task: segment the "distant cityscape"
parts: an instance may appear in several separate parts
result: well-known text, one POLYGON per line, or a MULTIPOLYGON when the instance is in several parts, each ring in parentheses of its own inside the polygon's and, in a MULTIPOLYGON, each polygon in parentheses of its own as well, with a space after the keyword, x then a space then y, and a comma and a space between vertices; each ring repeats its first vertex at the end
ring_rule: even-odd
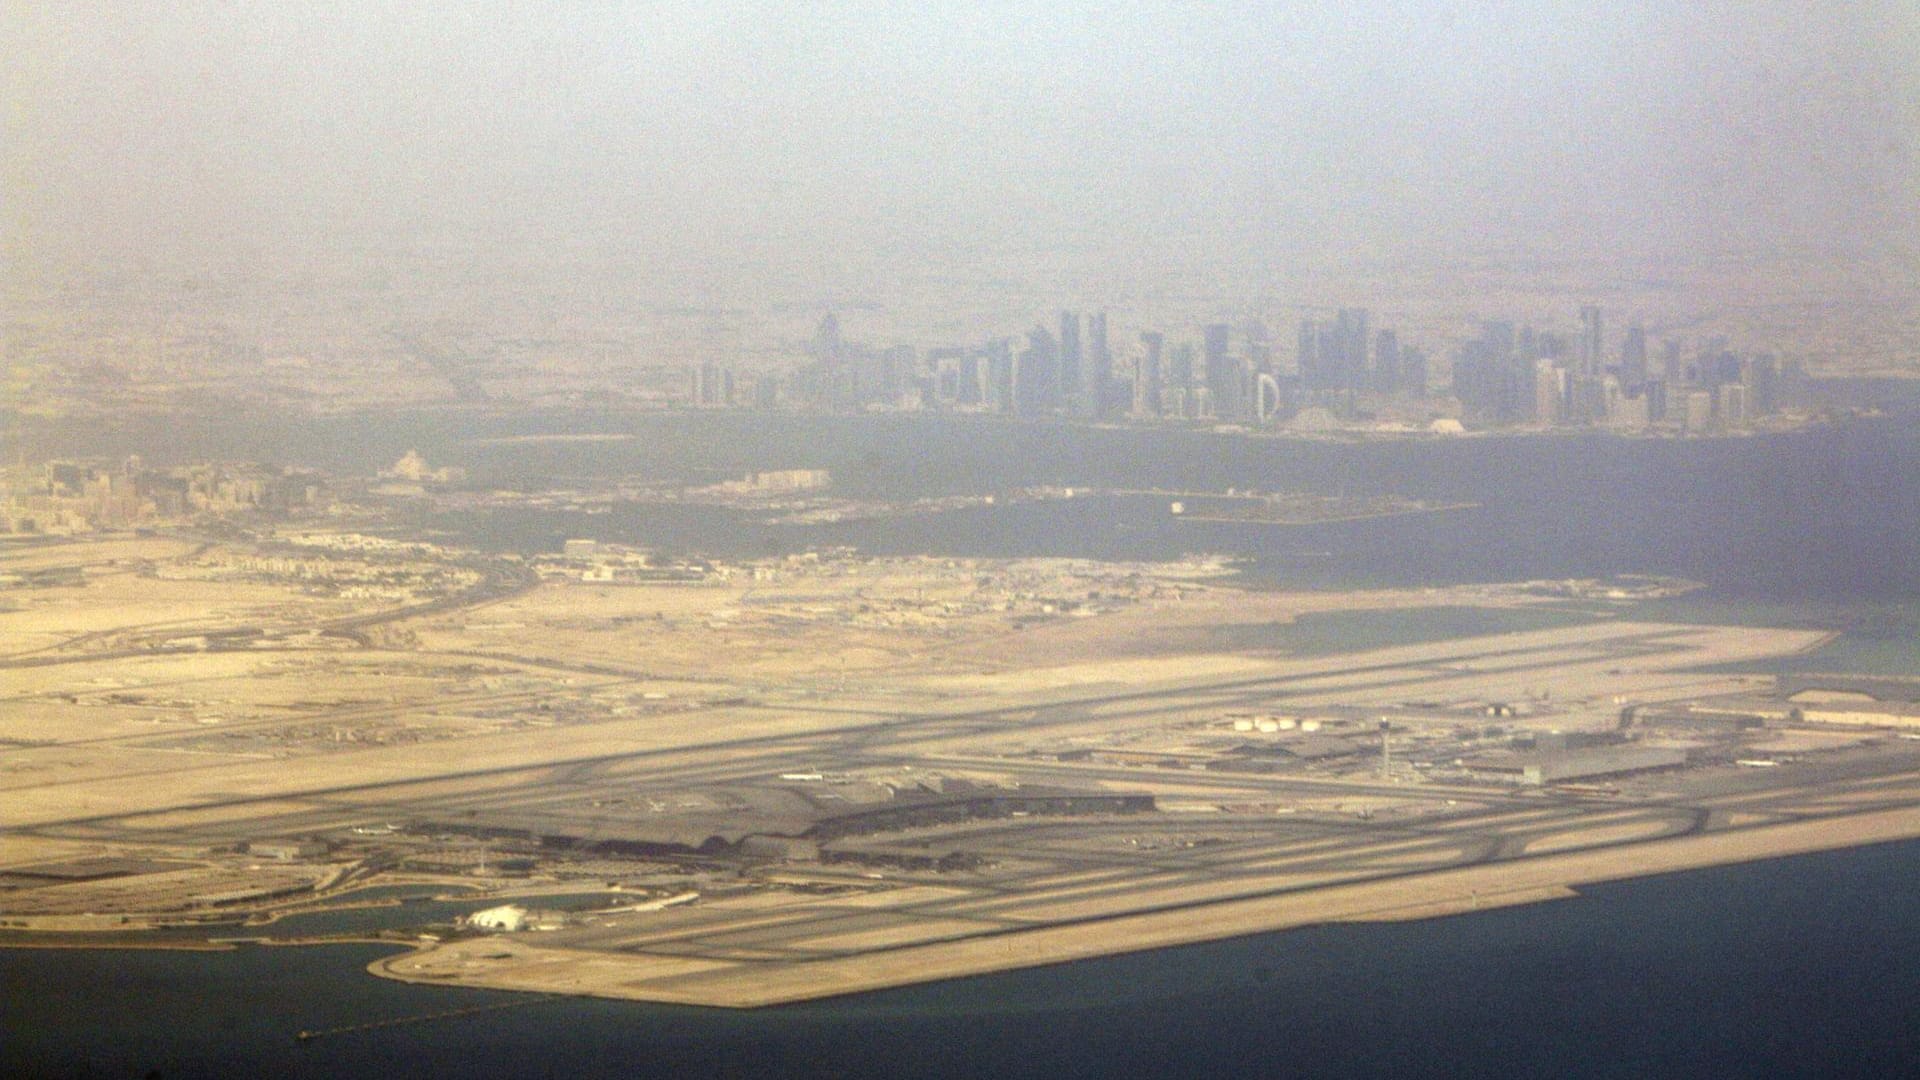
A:
POLYGON ((113 464, 97 461, 57 460, 30 466, 23 463, 0 471, 0 534, 60 534, 180 523, 250 512, 290 515, 331 504, 328 481, 314 469, 270 466, 247 462, 209 463, 150 469, 137 454, 113 464))
POLYGON ((1260 320, 1205 324, 1196 337, 1177 338, 1149 329, 1130 342, 1113 341, 1107 314, 1066 311, 1016 337, 996 337, 971 346, 873 346, 847 339, 834 313, 821 320, 804 364, 789 374, 748 376, 714 361, 690 369, 688 399, 698 407, 804 408, 834 411, 935 410, 1105 421, 1180 421, 1312 432, 1367 426, 1380 430, 1459 431, 1469 427, 1597 428, 1617 431, 1698 435, 1745 431, 1771 420, 1804 397, 1804 366, 1763 353, 1742 353, 1717 336, 1688 349, 1680 340, 1663 339, 1655 346, 1638 323, 1611 340, 1601 308, 1585 306, 1574 336, 1505 321, 1488 321, 1450 357, 1450 378, 1436 384, 1425 349, 1376 324, 1366 308, 1341 308, 1333 318, 1302 321, 1292 350, 1281 348, 1260 320))
MULTIPOLYGON (((1219 430, 1326 436, 1448 434, 1477 430, 1601 430, 1631 435, 1710 436, 1794 428, 1819 419, 1801 362, 1734 350, 1723 336, 1692 344, 1651 336, 1637 323, 1612 338, 1601 307, 1587 305, 1572 335, 1507 321, 1486 321, 1437 366, 1426 351, 1359 307, 1300 322, 1292 349, 1277 346, 1264 321, 1210 322, 1184 338, 1149 329, 1116 342, 1107 314, 1064 311, 1018 338, 1001 336, 970 346, 870 345, 847 338, 833 313, 822 318, 797 367, 748 373, 714 360, 691 367, 682 394, 641 398, 644 407, 981 414, 1086 422, 1201 425, 1219 430)), ((406 496, 467 479, 460 467, 433 467, 411 452, 375 477, 340 493, 316 470, 231 462, 149 468, 140 460, 19 460, 0 470, 0 533, 66 533, 156 525, 240 513, 339 512, 340 496, 406 496)), ((460 373, 462 403, 488 402, 475 375, 460 373)), ((416 338, 408 352, 432 356, 437 370, 454 364, 416 338)), ((821 485, 804 472, 769 474, 802 487, 821 485)), ((845 507, 807 507, 807 514, 851 512, 845 507)))
MULTIPOLYGON (((1154 289, 1094 281, 888 278, 893 283, 779 299, 652 302, 588 262, 565 289, 546 289, 518 270, 484 298, 462 294, 456 261, 424 255, 404 265, 418 292, 403 294, 349 282, 317 290, 274 276, 199 279, 137 274, 76 289, 54 277, 21 280, 10 295, 10 403, 22 414, 86 430, 88 420, 239 409, 300 416, 404 410, 597 409, 985 414, 1049 422, 1215 427, 1266 435, 1386 436, 1444 431, 1606 431, 1660 437, 1790 429, 1869 401, 1827 380, 1910 377, 1912 303, 1855 287, 1906 280, 1897 263, 1856 271, 1813 260, 1702 261, 1657 268, 1602 261, 1531 270, 1474 264, 1361 268, 1313 281, 1168 281, 1154 289)), ((86 446, 36 437, 30 424, 6 458, 86 455, 86 446)))

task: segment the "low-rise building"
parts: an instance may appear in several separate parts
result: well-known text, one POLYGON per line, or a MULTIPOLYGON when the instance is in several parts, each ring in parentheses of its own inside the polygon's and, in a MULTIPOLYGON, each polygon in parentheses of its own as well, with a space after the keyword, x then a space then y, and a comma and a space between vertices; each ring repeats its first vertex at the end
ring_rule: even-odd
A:
POLYGON ((1686 751, 1678 748, 1634 746, 1619 746, 1587 750, 1569 751, 1542 755, 1522 767, 1522 782, 1536 785, 1609 776, 1684 765, 1687 760, 1686 751))
POLYGON ((1806 723, 1915 729, 1920 729, 1920 704, 1901 702, 1864 701, 1860 702, 1838 702, 1802 705, 1795 710, 1799 720, 1806 723))
POLYGON ((468 916, 465 921, 467 926, 474 929, 507 932, 519 931, 526 926, 528 911, 520 906, 509 904, 477 911, 468 916))

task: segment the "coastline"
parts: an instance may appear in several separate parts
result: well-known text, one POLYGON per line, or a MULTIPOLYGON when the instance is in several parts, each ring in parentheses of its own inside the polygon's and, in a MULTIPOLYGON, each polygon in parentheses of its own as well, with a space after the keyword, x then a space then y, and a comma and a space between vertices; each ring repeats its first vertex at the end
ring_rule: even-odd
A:
POLYGON ((405 982, 729 1008, 752 1008, 801 1002, 915 984, 1339 922, 1400 922, 1442 917, 1574 897, 1579 887, 1732 864, 1920 838, 1920 811, 1905 808, 1651 840, 1621 849, 1571 850, 1495 864, 1439 870, 1408 877, 1330 885, 972 938, 923 944, 849 958, 743 965, 737 972, 689 985, 686 978, 712 969, 684 958, 619 956, 550 949, 499 936, 444 944, 378 959, 366 967, 374 975, 405 982), (474 971, 470 965, 484 953, 489 961, 474 971))

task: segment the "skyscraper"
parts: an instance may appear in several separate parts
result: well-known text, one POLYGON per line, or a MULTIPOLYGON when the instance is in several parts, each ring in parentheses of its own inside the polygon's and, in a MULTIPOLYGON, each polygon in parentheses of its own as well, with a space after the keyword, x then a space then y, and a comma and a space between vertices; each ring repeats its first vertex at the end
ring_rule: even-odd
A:
POLYGON ((1057 407, 1059 400, 1059 356, 1057 343, 1044 325, 1038 325, 1028 332, 1028 347, 1017 355, 1014 382, 1015 409, 1023 415, 1041 413, 1057 407))
POLYGON ((1374 390, 1380 394, 1390 396, 1398 394, 1401 390, 1400 375, 1400 351, 1395 330, 1382 329, 1375 335, 1374 354, 1372 369, 1372 381, 1374 390))
POLYGON ((1582 307, 1580 313, 1581 326, 1578 350, 1579 373, 1591 379, 1604 367, 1602 312, 1598 306, 1588 305, 1582 307))
POLYGON ((983 388, 983 403, 993 411, 1005 413, 1015 411, 1017 370, 1011 341, 1005 337, 991 341, 986 345, 984 364, 986 372, 983 388))
POLYGON ((1113 406, 1112 358, 1109 345, 1107 316, 1104 311, 1089 316, 1088 323, 1089 346, 1087 352, 1088 414, 1098 417, 1106 415, 1113 406))
POLYGON ((1260 371, 1253 378, 1253 392, 1252 419, 1263 425, 1271 422, 1278 413, 1283 403, 1281 389, 1278 381, 1272 373, 1267 371, 1260 371))
POLYGON ((1059 317, 1059 404, 1072 408, 1084 389, 1083 376, 1083 361, 1081 331, 1082 327, 1080 314, 1063 310, 1059 317))
POLYGON ((1407 346, 1400 349, 1400 382, 1404 394, 1417 399, 1425 398, 1428 393, 1428 368, 1424 352, 1417 347, 1407 346))
POLYGON ((1321 334, 1319 324, 1312 320, 1303 320, 1299 327, 1296 366, 1303 389, 1311 393, 1323 389, 1326 381, 1321 353, 1321 334))
POLYGON ((1190 343, 1183 342, 1172 347, 1166 354, 1166 360, 1163 370, 1163 380, 1168 389, 1184 391, 1190 388, 1194 381, 1193 348, 1190 343))
POLYGON ((1667 339, 1662 342, 1662 379, 1670 386, 1677 386, 1683 381, 1684 369, 1681 343, 1675 340, 1667 339))
POLYGON ((1239 382, 1229 354, 1231 328, 1226 324, 1216 323, 1203 327, 1203 375, 1216 415, 1224 419, 1239 419, 1239 382))
POLYGON ((1161 415, 1163 384, 1164 335, 1150 331, 1141 334, 1134 375, 1133 393, 1134 411, 1136 415, 1148 417, 1161 415))
POLYGON ((1563 410, 1565 372, 1546 359, 1535 362, 1534 420, 1542 426, 1552 426, 1561 419, 1563 410))
POLYGON ((1364 388, 1369 340, 1369 313, 1365 308, 1339 309, 1336 317, 1335 334, 1338 362, 1335 388, 1348 391, 1364 388))
POLYGON ((813 357, 816 361, 829 367, 838 366, 844 358, 844 344, 837 316, 830 311, 823 318, 817 330, 812 346, 813 357))
POLYGON ((1751 358, 1743 368, 1743 382, 1748 389, 1747 406, 1749 416, 1767 415, 1776 411, 1779 404, 1778 385, 1779 381, 1777 361, 1771 356, 1765 354, 1751 358))
POLYGON ((1629 327, 1623 341, 1621 353, 1621 373, 1624 382, 1631 386, 1643 384, 1648 379, 1648 351, 1644 328, 1637 324, 1629 327))

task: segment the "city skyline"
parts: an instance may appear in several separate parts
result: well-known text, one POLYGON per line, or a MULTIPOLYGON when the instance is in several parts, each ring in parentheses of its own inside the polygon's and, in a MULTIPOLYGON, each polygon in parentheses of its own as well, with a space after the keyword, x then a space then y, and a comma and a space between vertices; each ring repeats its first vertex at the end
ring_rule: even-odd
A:
POLYGON ((1060 311, 1057 336, 1043 319, 1019 336, 995 336, 973 345, 874 347, 845 338, 837 314, 827 313, 799 365, 748 374, 709 360, 692 369, 687 403, 701 407, 956 410, 1075 420, 1210 421, 1258 430, 1299 419, 1310 431, 1386 418, 1376 431, 1404 430, 1408 417, 1491 428, 1595 427, 1621 432, 1672 430, 1691 435, 1737 432, 1792 405, 1807 405, 1805 365, 1767 351, 1736 351, 1724 335, 1695 340, 1661 336, 1657 364, 1650 357, 1646 326, 1636 320, 1609 337, 1605 308, 1590 303, 1579 307, 1577 332, 1561 333, 1511 321, 1488 320, 1444 356, 1445 379, 1433 378, 1426 349, 1373 320, 1367 308, 1339 308, 1331 319, 1304 319, 1292 355, 1274 349, 1264 320, 1203 323, 1189 337, 1142 329, 1135 344, 1116 353, 1109 344, 1107 312, 1060 311), (1081 326, 1088 326, 1092 347, 1081 347, 1081 326))

